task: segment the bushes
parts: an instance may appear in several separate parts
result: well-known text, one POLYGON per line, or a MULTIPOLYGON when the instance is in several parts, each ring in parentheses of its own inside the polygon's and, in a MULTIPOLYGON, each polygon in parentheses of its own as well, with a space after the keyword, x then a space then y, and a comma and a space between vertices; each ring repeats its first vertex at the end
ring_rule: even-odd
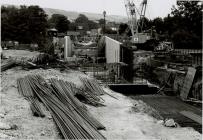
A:
POLYGON ((177 31, 172 34, 172 38, 174 45, 175 48, 180 49, 201 49, 201 45, 200 41, 201 42, 199 37, 193 33, 190 33, 184 30, 179 30, 177 31))

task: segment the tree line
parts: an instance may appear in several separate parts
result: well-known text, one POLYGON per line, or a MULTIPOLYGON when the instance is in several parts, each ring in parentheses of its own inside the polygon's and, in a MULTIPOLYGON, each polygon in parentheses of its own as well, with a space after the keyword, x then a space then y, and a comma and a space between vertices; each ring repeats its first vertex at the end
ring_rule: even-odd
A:
POLYGON ((99 28, 99 24, 98 24, 95 22, 88 19, 85 15, 81 14, 76 18, 74 22, 70 22, 66 16, 59 14, 53 14, 49 20, 48 19, 48 23, 50 26, 48 27, 53 28, 55 28, 59 31, 57 32, 64 33, 68 31, 68 30, 71 31, 76 31, 78 27, 78 26, 82 26, 84 31, 88 31, 92 29, 96 29, 99 28))
MULTIPOLYGON (((201 49, 202 47, 202 3, 201 3, 197 1, 178 1, 176 7, 174 6, 172 7, 171 12, 168 16, 164 17, 165 18, 158 17, 152 20, 150 20, 146 18, 142 19, 144 20, 143 30, 151 30, 156 31, 157 34, 160 41, 167 40, 171 41, 173 42, 175 47, 178 48, 186 48, 190 49, 197 48, 201 49)), ((119 30, 119 34, 124 34, 129 25, 125 24, 121 24, 119 30)), ((130 35, 130 30, 128 30, 127 34, 130 35)))
MULTIPOLYGON (((2 30, 1 35, 1 39, 4 41, 13 40, 18 41, 21 43, 36 43, 42 46, 46 41, 46 33, 47 29, 52 28, 56 28, 60 33, 64 33, 68 31, 77 31, 78 26, 82 26, 84 31, 88 31, 92 29, 103 28, 104 26, 104 19, 101 19, 96 22, 89 20, 85 15, 81 14, 72 22, 69 21, 68 17, 60 14, 53 14, 49 19, 43 9, 38 6, 21 6, 17 8, 13 6, 1 6, 1 25, 2 30)), ((168 40, 173 42, 176 48, 202 48, 202 3, 195 1, 178 1, 176 6, 177 7, 173 6, 170 14, 166 17, 162 18, 158 17, 152 20, 145 18, 143 20, 143 31, 151 30, 156 32, 160 41, 164 40, 168 40)), ((127 30, 128 25, 124 23, 121 23, 117 32, 121 35, 126 34, 130 37, 130 30, 127 30)), ((118 33, 112 31, 108 28, 106 28, 106 33, 118 33)))
POLYGON ((30 6, 28 7, 24 6, 20 6, 20 8, 17 8, 13 6, 4 7, 6 6, 1 6, 1 30, 2 28, 1 37, 2 41, 7 41, 11 40, 14 41, 18 41, 21 43, 35 43, 39 44, 39 46, 43 45, 45 41, 46 29, 48 26, 47 20, 48 18, 44 11, 38 6, 30 6))
POLYGON ((38 6, 20 6, 19 8, 12 6, 1 6, 1 22, 2 32, 1 37, 2 41, 17 41, 24 44, 35 43, 39 44, 39 46, 43 46, 46 42, 47 38, 46 33, 47 29, 53 28, 57 29, 59 33, 65 33, 69 30, 70 31, 76 31, 78 26, 83 26, 83 29, 85 32, 92 29, 96 29, 100 27, 100 23, 101 22, 97 23, 88 19, 85 15, 81 14, 78 17, 74 22, 70 22, 66 16, 59 14, 53 14, 49 19, 47 14, 45 13, 43 9, 38 6))

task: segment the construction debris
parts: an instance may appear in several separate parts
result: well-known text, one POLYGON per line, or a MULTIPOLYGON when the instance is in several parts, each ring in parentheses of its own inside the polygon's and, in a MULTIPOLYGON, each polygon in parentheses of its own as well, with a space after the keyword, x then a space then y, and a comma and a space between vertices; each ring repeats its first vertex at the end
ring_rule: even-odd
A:
POLYGON ((4 63, 6 64, 1 65, 1 72, 6 70, 14 66, 15 65, 15 61, 13 59, 9 59, 4 63))
POLYGON ((10 139, 14 137, 11 137, 8 135, 1 133, 0 134, 0 138, 3 139, 10 139))
MULTIPOLYGON (((69 84, 64 84, 63 80, 50 79, 51 85, 48 85, 44 79, 38 75, 29 75, 24 78, 24 84, 20 84, 19 88, 23 91, 22 93, 24 94, 24 90, 21 89, 27 88, 32 90, 32 95, 40 100, 46 107, 50 112, 55 122, 60 130, 62 134, 65 139, 105 139, 105 137, 96 129, 104 129, 105 127, 90 115, 83 104, 76 98, 72 92, 70 84, 67 86, 69 84)), ((26 96, 28 94, 26 93, 25 93, 26 96)))
POLYGON ((177 125, 173 119, 166 119, 164 122, 164 126, 169 127, 177 127, 177 125))
POLYGON ((52 56, 46 53, 40 53, 38 56, 31 59, 32 62, 38 64, 38 65, 41 64, 45 64, 56 61, 56 59, 52 56))
POLYGON ((7 130, 11 129, 11 126, 8 124, 1 122, 0 123, 0 130, 7 130))

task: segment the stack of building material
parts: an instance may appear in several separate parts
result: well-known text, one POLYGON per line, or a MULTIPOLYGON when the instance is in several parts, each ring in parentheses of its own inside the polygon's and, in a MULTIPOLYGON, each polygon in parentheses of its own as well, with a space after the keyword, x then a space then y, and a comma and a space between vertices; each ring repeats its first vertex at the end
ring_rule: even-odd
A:
POLYGON ((41 53, 35 57, 31 58, 29 61, 35 64, 39 65, 43 65, 49 63, 56 62, 56 59, 52 56, 46 53, 41 53))
POLYGON ((32 112, 34 116, 42 117, 46 117, 45 116, 41 107, 41 104, 38 99, 34 98, 31 100, 30 99, 30 104, 31 102, 30 107, 32 112))
POLYGON ((93 93, 94 94, 100 96, 98 95, 103 95, 107 93, 102 89, 97 81, 93 79, 91 79, 80 77, 80 79, 82 82, 86 90, 87 90, 93 93))
POLYGON ((94 99, 94 101, 103 102, 101 101, 105 102, 104 101, 100 96, 101 95, 107 94, 108 95, 116 99, 117 99, 117 98, 111 95, 104 91, 96 80, 92 79, 91 79, 80 77, 80 79, 82 82, 84 86, 84 90, 85 90, 87 95, 85 96, 88 96, 94 99))
POLYGON ((84 86, 84 91, 86 92, 81 92, 82 94, 80 95, 82 95, 92 104, 99 105, 103 105, 104 101, 100 96, 105 94, 105 92, 100 86, 96 80, 91 79, 91 80, 86 78, 80 77, 80 79, 82 82, 84 86))
POLYGON ((46 107, 51 113, 55 122, 60 130, 62 134, 65 139, 105 139, 105 137, 96 129, 104 129, 105 127, 94 118, 93 118, 82 103, 76 98, 72 92, 71 86, 67 84, 63 81, 54 79, 50 79, 51 85, 48 85, 44 79, 38 75, 39 76, 33 75, 31 76, 27 76, 25 77, 26 81, 23 85, 21 83, 19 87, 19 88, 23 89, 27 87, 31 88, 34 95, 35 96, 40 99, 46 107))
MULTIPOLYGON (((59 81, 60 85, 64 91, 66 93, 70 93, 76 97, 81 101, 88 104, 95 106, 104 106, 103 102, 101 102, 101 100, 95 95, 89 91, 85 91, 84 89, 77 88, 75 84, 70 82, 59 80, 58 83, 59 81)), ((53 82, 52 83, 55 81, 56 83, 56 80, 54 79, 49 80, 53 82)))
POLYGON ((92 96, 92 93, 88 91, 86 91, 83 89, 78 89, 78 91, 76 95, 77 98, 78 96, 78 99, 88 104, 95 106, 106 106, 102 103, 104 103, 104 101, 102 101, 98 98, 96 97, 95 99, 95 96, 92 96))
POLYGON ((91 114, 87 112, 86 108, 74 95, 71 90, 71 85, 73 84, 66 85, 66 82, 62 81, 63 80, 50 79, 51 84, 53 88, 54 88, 56 92, 53 93, 58 97, 58 99, 62 101, 65 104, 71 109, 75 109, 75 112, 72 113, 76 113, 75 116, 77 116, 79 115, 91 125, 95 128, 98 129, 104 129, 105 127, 90 115, 91 114))
POLYGON ((11 59, 9 59, 9 60, 4 63, 6 64, 2 64, 1 67, 1 71, 4 71, 14 66, 15 65, 15 61, 11 59))
POLYGON ((25 97, 30 103, 30 107, 32 112, 34 116, 44 117, 45 116, 41 107, 41 104, 40 103, 34 94, 30 86, 26 85, 29 83, 27 83, 28 81, 28 77, 24 77, 26 78, 21 78, 17 80, 18 89, 19 93, 25 97))

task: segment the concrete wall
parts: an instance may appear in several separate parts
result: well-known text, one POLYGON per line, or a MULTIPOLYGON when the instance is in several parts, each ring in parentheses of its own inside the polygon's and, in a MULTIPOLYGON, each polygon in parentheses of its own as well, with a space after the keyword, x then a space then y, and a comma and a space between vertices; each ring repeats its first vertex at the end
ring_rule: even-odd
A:
POLYGON ((116 63, 120 62, 120 49, 121 51, 120 47, 121 43, 113 39, 106 36, 105 37, 106 48, 105 51, 106 63, 116 63))
POLYGON ((64 52, 64 58, 66 61, 67 58, 72 56, 73 46, 72 42, 69 36, 65 36, 64 39, 65 39, 64 52))

